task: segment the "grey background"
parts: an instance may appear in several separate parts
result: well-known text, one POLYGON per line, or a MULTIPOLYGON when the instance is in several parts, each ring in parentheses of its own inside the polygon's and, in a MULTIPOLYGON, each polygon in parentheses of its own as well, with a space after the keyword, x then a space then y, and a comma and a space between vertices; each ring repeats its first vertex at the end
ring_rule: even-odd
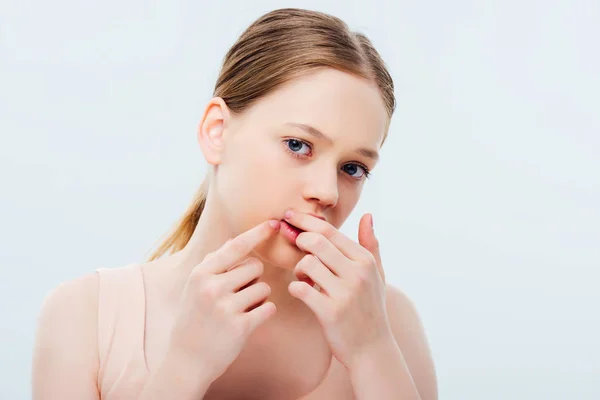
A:
POLYGON ((351 2, 323 1, 119 2, 2 0, 0 10, 0 260, 1 350, 0 398, 21 400, 30 397, 31 348, 36 315, 46 293, 61 282, 102 267, 115 267, 141 260, 184 210, 206 171, 194 131, 213 86, 222 57, 243 29, 261 14, 278 7, 298 6, 332 13, 370 36, 390 67, 397 86, 398 107, 380 163, 358 207, 342 230, 355 238, 358 219, 363 212, 373 211, 389 281, 403 289, 416 303, 428 333, 437 368, 441 399, 600 399, 599 293, 600 239, 600 57, 598 49, 600 9, 599 1, 451 1, 351 2))

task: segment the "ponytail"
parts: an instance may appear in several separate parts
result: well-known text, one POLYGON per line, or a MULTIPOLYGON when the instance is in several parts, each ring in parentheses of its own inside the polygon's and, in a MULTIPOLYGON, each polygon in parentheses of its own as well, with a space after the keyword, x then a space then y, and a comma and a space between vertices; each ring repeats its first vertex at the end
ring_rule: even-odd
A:
POLYGON ((208 176, 198 190, 191 205, 190 205, 173 230, 169 235, 151 255, 147 261, 154 261, 162 256, 170 250, 171 255, 183 249, 189 241, 197 225, 205 205, 208 192, 209 181, 208 176))

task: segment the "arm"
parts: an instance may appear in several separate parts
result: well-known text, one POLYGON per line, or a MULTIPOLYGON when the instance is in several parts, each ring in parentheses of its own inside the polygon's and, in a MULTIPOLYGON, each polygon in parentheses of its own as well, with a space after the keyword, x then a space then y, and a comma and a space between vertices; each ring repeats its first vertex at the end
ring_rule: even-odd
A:
POLYGON ((45 299, 38 317, 33 354, 32 379, 32 394, 34 400, 66 399, 99 400, 97 385, 98 359, 97 335, 98 277, 93 273, 81 278, 64 283, 52 291, 45 299))
POLYGON ((357 400, 366 399, 386 399, 437 400, 438 396, 436 375, 433 362, 423 327, 413 304, 402 292, 391 285, 387 285, 386 296, 387 311, 393 336, 390 341, 378 344, 369 353, 358 359, 349 372, 355 394, 357 400))

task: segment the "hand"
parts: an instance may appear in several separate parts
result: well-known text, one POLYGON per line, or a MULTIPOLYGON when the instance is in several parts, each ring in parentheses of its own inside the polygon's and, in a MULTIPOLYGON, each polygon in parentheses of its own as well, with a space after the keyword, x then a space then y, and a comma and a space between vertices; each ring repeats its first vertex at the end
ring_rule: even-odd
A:
POLYGON ((177 354, 177 359, 207 374, 214 380, 224 373, 229 366, 238 356, 251 333, 273 315, 277 310, 272 302, 263 303, 270 293, 270 287, 264 282, 256 282, 263 272, 264 267, 258 259, 247 256, 255 247, 273 235, 279 228, 279 221, 267 221, 232 239, 216 251, 208 255, 191 273, 184 289, 179 312, 171 331, 170 354, 177 354))
POLYGON ((304 302, 315 314, 321 325, 335 358, 347 368, 364 355, 383 343, 388 343, 393 336, 386 312, 385 295, 385 277, 381 263, 377 240, 372 227, 372 216, 363 216, 359 225, 359 243, 355 242, 324 221, 307 214, 290 210, 286 215, 286 221, 304 231, 297 238, 296 243, 299 248, 308 253, 297 265, 294 271, 298 279, 309 278, 319 286, 320 292, 304 281, 293 281, 288 288, 290 294, 304 302))

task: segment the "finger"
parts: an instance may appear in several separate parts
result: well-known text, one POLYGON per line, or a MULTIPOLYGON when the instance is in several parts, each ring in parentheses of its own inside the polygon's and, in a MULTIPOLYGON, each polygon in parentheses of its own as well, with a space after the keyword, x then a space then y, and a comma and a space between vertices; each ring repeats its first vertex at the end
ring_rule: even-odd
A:
POLYGON ((358 236, 359 244, 369 251, 373 256, 375 258, 380 275, 385 283, 385 273, 383 269, 383 265, 381 259, 379 247, 379 242, 375 235, 373 225, 373 218, 372 214, 364 214, 359 223, 359 227, 358 236))
POLYGON ((353 260, 358 260, 364 257, 364 249, 355 242, 337 230, 337 229, 327 222, 311 215, 293 210, 288 210, 285 214, 285 221, 289 221, 290 224, 304 231, 320 233, 324 236, 347 257, 353 260))
POLYGON ((314 312, 318 318, 327 306, 328 297, 306 283, 299 281, 292 281, 288 287, 288 292, 294 297, 302 301, 314 312))
POLYGON ((270 220, 258 225, 251 229, 237 236, 217 250, 214 254, 208 261, 207 271, 214 273, 219 273, 226 272, 232 266, 242 261, 253 249, 264 241, 273 236, 279 229, 279 221, 275 220, 270 220))
POLYGON ((335 246, 326 238, 321 234, 313 232, 302 232, 297 238, 296 243, 299 248, 306 252, 317 256, 322 263, 337 276, 343 278, 349 274, 349 264, 350 260, 335 246))
POLYGON ((275 304, 271 302, 267 302, 245 313, 245 317, 248 319, 249 327, 249 334, 253 332, 257 327, 261 325, 267 320, 275 314, 277 310, 275 304))
POLYGON ((311 254, 308 254, 299 261, 294 270, 295 275, 300 278, 305 275, 318 285, 326 294, 333 297, 340 291, 340 278, 336 277, 318 258, 311 254))
POLYGON ((271 294, 271 288, 266 282, 258 282, 238 292, 231 295, 232 306, 235 311, 243 312, 263 301, 271 294))
POLYGON ((254 257, 251 257, 241 263, 218 277, 224 280, 224 286, 227 291, 233 292, 237 291, 255 279, 261 276, 264 270, 264 266, 260 260, 254 257))

